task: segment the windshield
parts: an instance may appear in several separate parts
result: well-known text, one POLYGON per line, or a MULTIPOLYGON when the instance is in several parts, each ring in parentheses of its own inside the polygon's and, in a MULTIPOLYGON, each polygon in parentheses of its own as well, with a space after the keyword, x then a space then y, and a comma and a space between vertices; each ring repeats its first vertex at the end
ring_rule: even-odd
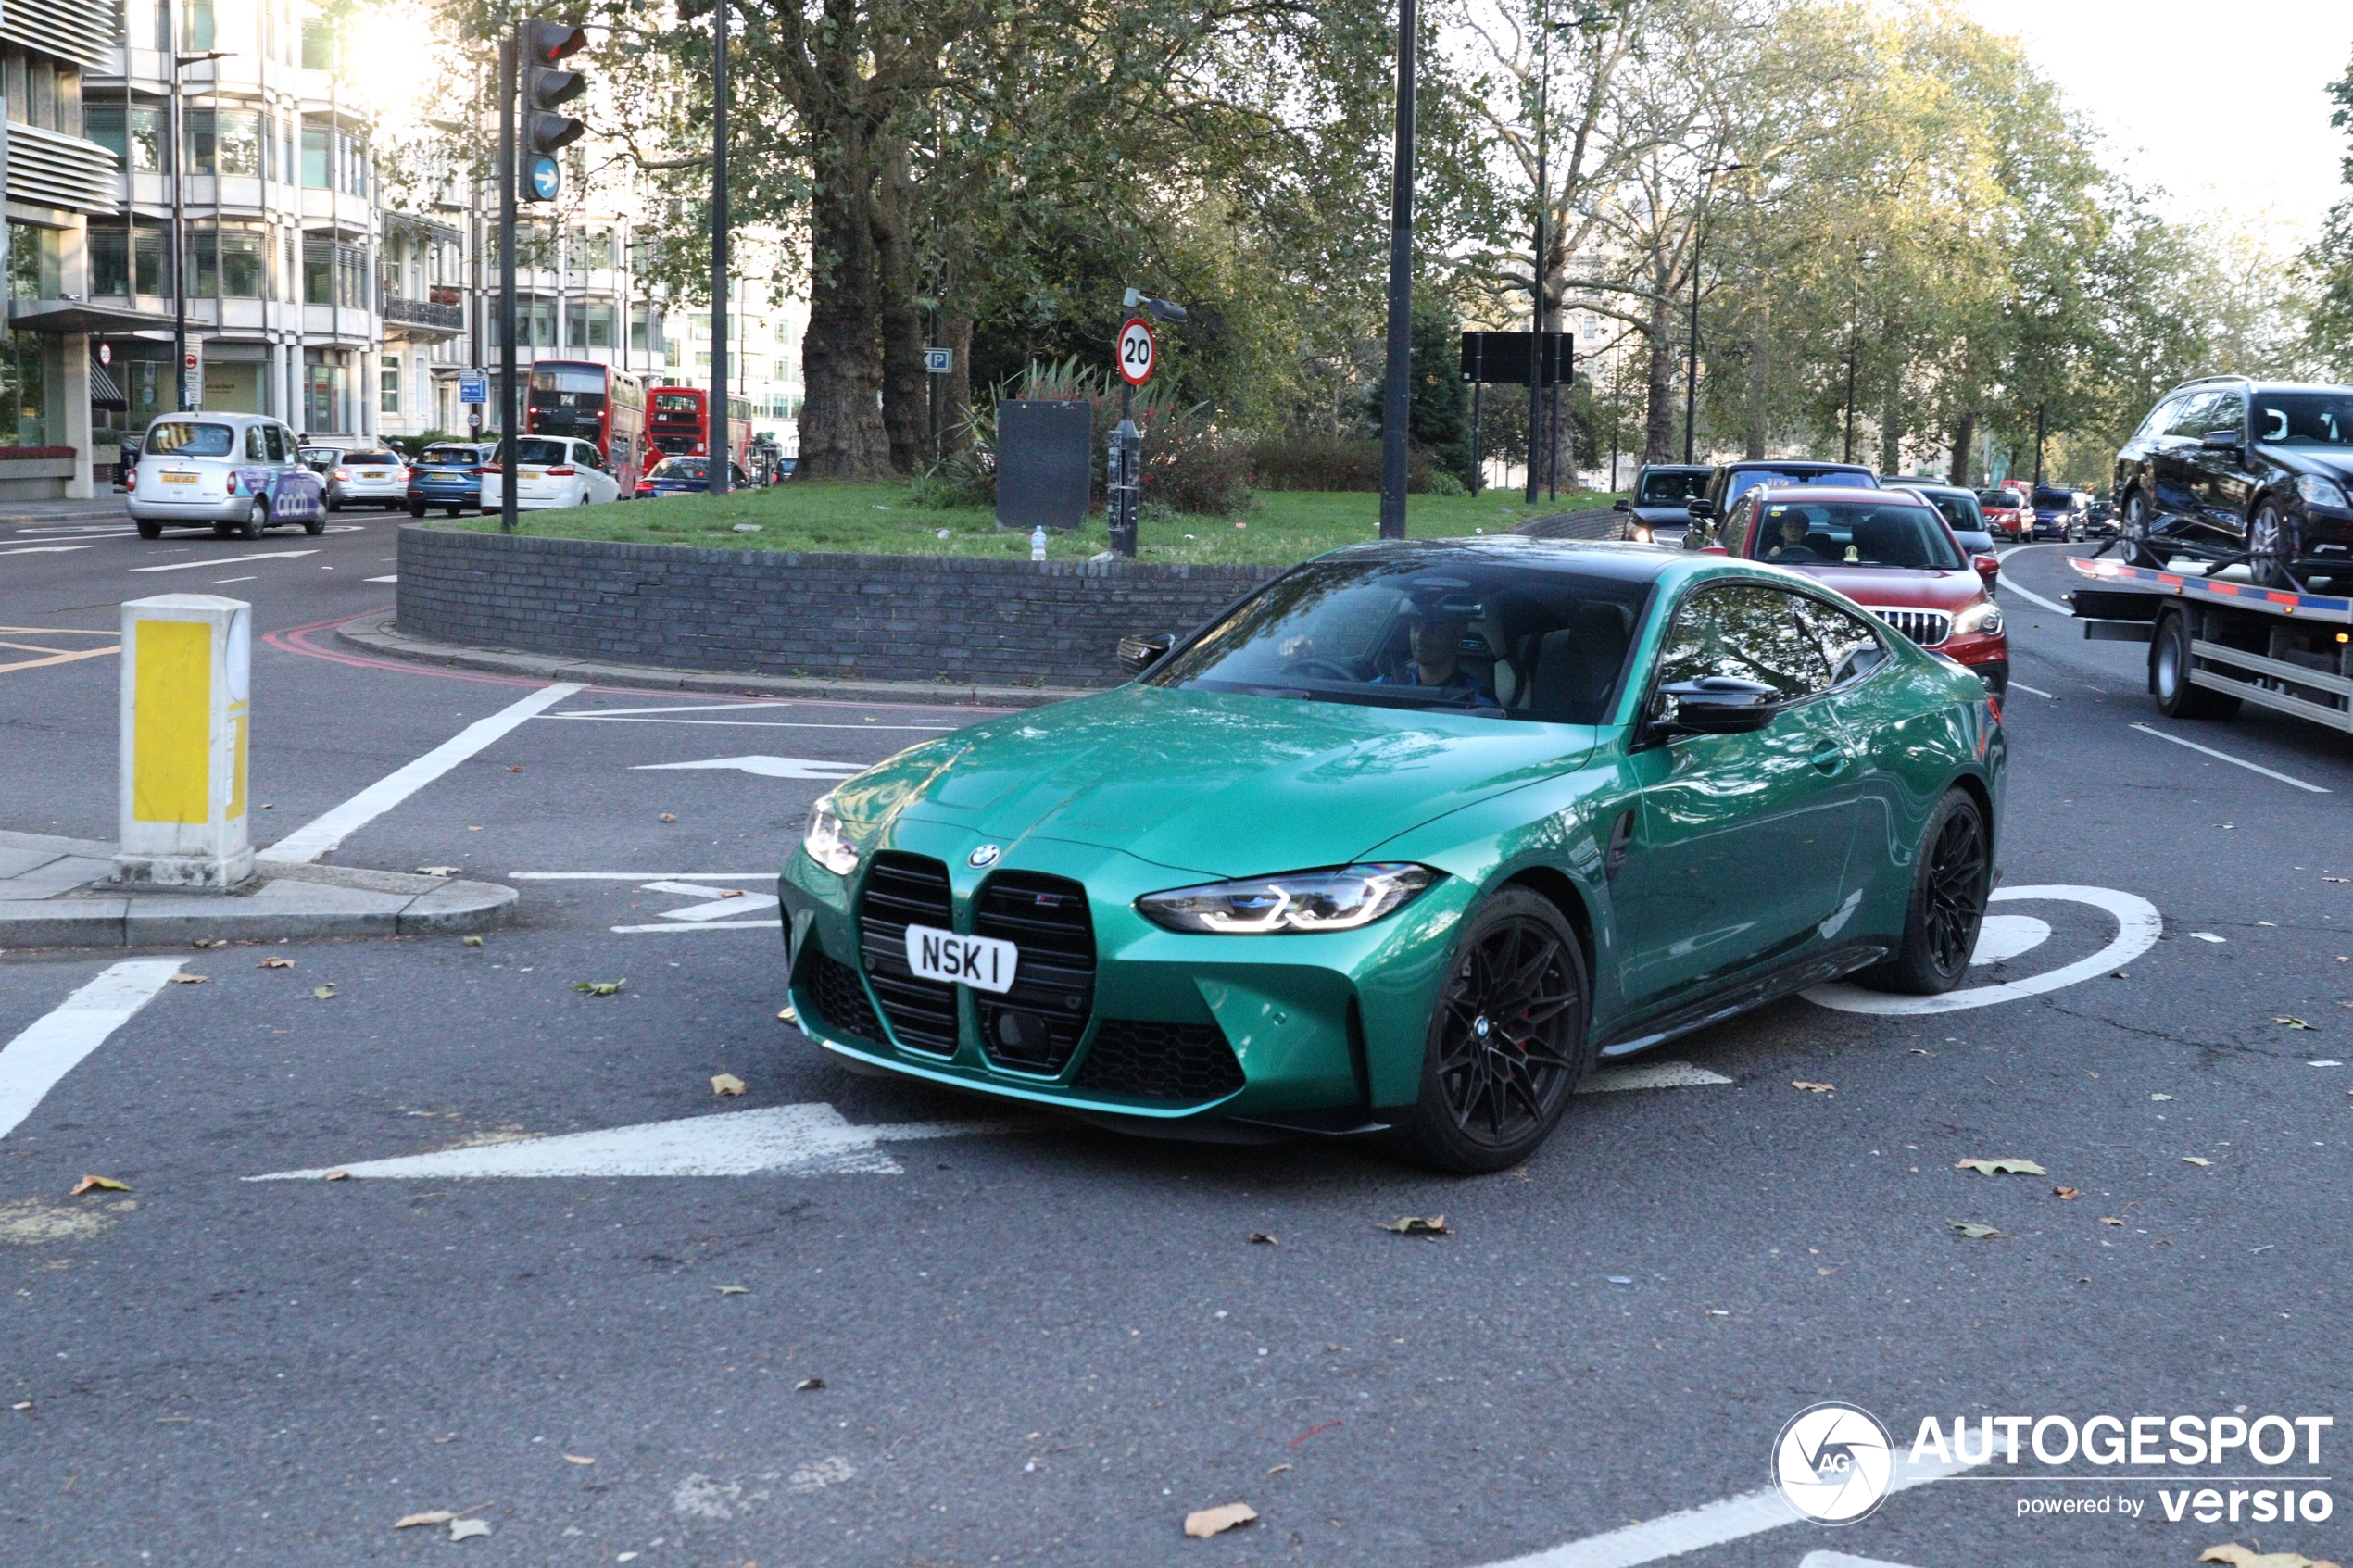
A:
POLYGON ((709 460, 698 458, 671 458, 659 463, 649 476, 655 478, 700 480, 707 477, 709 460))
POLYGON ((1865 469, 1845 469, 1784 472, 1764 469, 1734 470, 1730 475, 1724 501, 1726 507, 1746 491, 1761 484, 1778 487, 1821 485, 1865 489, 1877 488, 1876 477, 1865 469))
POLYGON ((1901 502, 1772 502, 1765 507, 1749 552, 1753 558, 1786 565, 1824 564, 1933 570, 1958 570, 1966 564, 1937 516, 1908 498, 1901 502))
POLYGON ((345 460, 348 466, 384 466, 399 464, 402 460, 396 455, 387 451, 353 452, 345 460))
POLYGON ((1642 478, 1636 502, 1644 505, 1665 505, 1680 503, 1705 494, 1712 476, 1712 470, 1703 470, 1684 472, 1666 471, 1646 472, 1642 478))
POLYGON ((1421 558, 1314 561, 1276 581, 1221 620, 1149 680, 1154 685, 1366 706, 1456 709, 1493 719, 1590 724, 1603 721, 1611 709, 1650 585, 1531 565, 1524 558, 1503 563, 1421 558))
POLYGON ((697 395, 672 393, 656 395, 651 400, 652 411, 657 419, 698 419, 702 409, 701 399, 697 395))
POLYGON ((1957 533, 1984 532, 1985 523, 1979 499, 1965 491, 1923 491, 1931 505, 1934 506, 1957 533))
POLYGON ((228 457, 233 453, 233 431, 227 425, 182 420, 158 421, 150 428, 144 450, 151 454, 195 458, 203 457, 228 457))
POLYGON ((2296 446, 2353 446, 2353 392, 2311 392, 2304 393, 2259 393, 2255 399, 2255 439, 2262 444, 2296 446))
POLYGON ((569 461, 569 453, 565 443, 558 440, 525 437, 518 440, 515 448, 518 464, 557 465, 569 461))
POLYGON ((426 449, 419 461, 425 466, 472 466, 480 460, 474 449, 461 447, 434 446, 426 449))
POLYGON ((605 376, 602 369, 583 368, 573 369, 539 369, 531 373, 532 400, 535 404, 560 401, 567 405, 574 404, 592 395, 594 403, 600 407, 605 391, 605 376))
POLYGON ((2038 509, 2071 509, 2074 505, 2074 496, 2072 492, 2063 489, 2044 486, 2032 492, 2032 503, 2038 509))
POLYGON ((1991 489, 1979 492, 1979 500, 1982 506, 2006 509, 2015 508, 2019 502, 2015 494, 2006 489, 1991 489))

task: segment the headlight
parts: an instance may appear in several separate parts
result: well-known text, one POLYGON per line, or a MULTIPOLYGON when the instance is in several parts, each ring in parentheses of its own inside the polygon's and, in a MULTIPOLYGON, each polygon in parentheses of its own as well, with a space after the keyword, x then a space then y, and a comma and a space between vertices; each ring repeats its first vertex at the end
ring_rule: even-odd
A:
POLYGON ((1650 543, 1654 542, 1653 530, 1647 525, 1638 524, 1631 531, 1629 536, 1632 542, 1650 543))
POLYGON ((1411 863, 1379 863, 1301 872, 1147 894, 1136 901, 1139 911, 1158 925, 1179 932, 1238 935, 1353 930, 1393 912, 1442 877, 1441 872, 1411 863))
POLYGON ((2334 480, 2319 475, 2302 475, 2296 479, 2296 489, 2307 503, 2344 508, 2349 506, 2345 489, 2334 480))
POLYGON ((2004 632, 2005 623, 2001 609, 1992 602, 1982 602, 1966 608, 1956 616, 1951 627, 1950 635, 1999 635, 2004 632))
POLYGON ((836 875, 846 877, 855 872, 859 858, 858 850, 846 840, 829 793, 819 799, 812 808, 803 847, 812 859, 836 875))

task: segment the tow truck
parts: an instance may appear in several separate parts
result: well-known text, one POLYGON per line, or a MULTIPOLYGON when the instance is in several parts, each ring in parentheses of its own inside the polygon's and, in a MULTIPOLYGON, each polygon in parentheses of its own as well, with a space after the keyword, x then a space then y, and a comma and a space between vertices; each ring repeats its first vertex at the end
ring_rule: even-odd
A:
POLYGON ((2161 712, 2169 718, 2230 718, 2246 702, 2353 734, 2353 598, 2273 589, 2206 573, 2133 566, 2117 559, 2069 558, 2068 564, 2084 582, 2067 596, 2087 640, 2149 644, 2149 688, 2161 712))

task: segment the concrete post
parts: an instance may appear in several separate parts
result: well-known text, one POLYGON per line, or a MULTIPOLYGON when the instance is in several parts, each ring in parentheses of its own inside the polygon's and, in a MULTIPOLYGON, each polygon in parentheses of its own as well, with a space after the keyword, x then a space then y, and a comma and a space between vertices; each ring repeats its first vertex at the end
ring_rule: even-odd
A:
POLYGON ((120 693, 119 849, 114 880, 119 884, 225 891, 253 876, 256 860, 248 836, 247 767, 250 605, 220 596, 173 593, 123 604, 120 693))

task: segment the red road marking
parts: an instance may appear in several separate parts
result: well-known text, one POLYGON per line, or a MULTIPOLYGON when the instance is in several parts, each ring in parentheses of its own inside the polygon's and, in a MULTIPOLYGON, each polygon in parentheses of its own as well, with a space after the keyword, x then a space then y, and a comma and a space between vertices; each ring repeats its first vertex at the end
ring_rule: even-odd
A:
POLYGON ((1344 1425, 1344 1421, 1340 1419, 1333 1419, 1312 1428, 1290 1441, 1287 1446, 1297 1447, 1308 1438, 1324 1431, 1344 1425))

